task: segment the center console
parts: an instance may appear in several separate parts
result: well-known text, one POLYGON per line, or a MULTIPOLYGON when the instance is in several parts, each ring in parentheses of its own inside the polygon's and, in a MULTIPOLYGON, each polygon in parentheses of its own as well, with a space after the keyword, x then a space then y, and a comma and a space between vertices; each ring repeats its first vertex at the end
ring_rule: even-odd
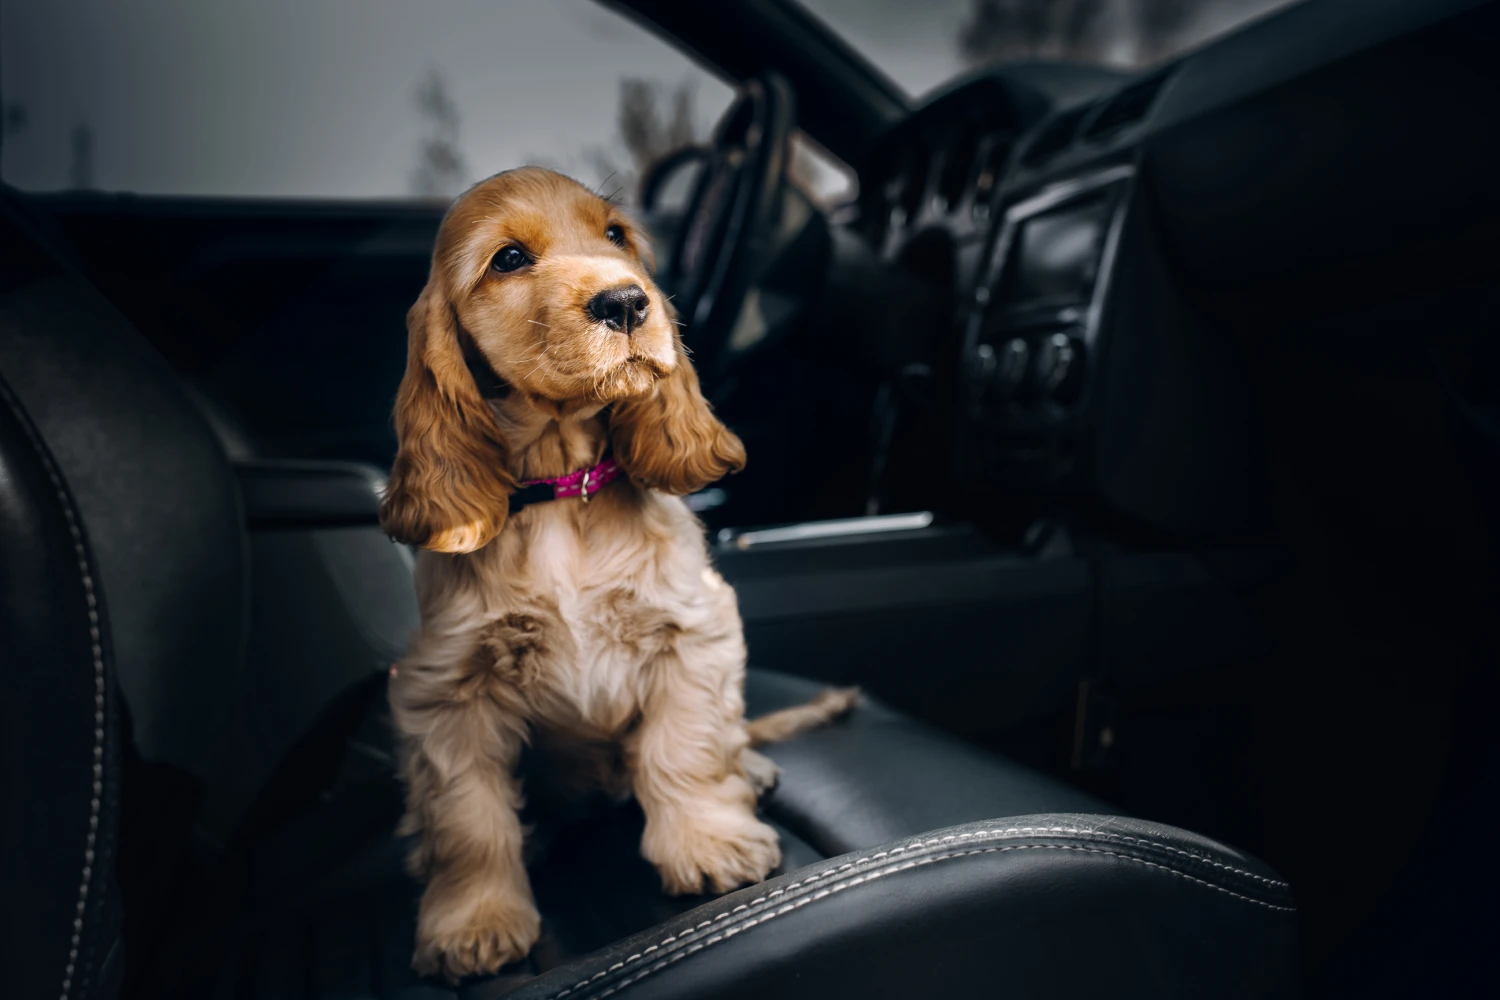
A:
MULTIPOLYGON (((1031 517, 1079 515, 1156 538, 1243 539, 1264 531, 1267 448, 1260 435, 1257 400, 1241 344, 1229 335, 1208 284, 1194 274, 1164 215, 1162 137, 1181 133, 1183 108, 1206 91, 1182 84, 1189 71, 1175 64, 1129 81, 1115 91, 1058 108, 1029 129, 1005 167, 986 214, 995 224, 960 303, 956 376, 951 384, 954 476, 965 514, 1011 534, 1031 517)), ((1213 217, 1196 218, 1201 258, 1213 241, 1213 217)), ((1193 181, 1178 176, 1172 191, 1190 190, 1193 181)))
POLYGON ((1019 198, 1002 211, 998 231, 976 282, 964 331, 962 364, 966 447, 961 476, 970 481, 1001 473, 1009 485, 1055 485, 1071 468, 1081 415, 1086 410, 1099 366, 1105 297, 1124 219, 1133 167, 1118 163, 1088 175, 1056 182, 1019 198))

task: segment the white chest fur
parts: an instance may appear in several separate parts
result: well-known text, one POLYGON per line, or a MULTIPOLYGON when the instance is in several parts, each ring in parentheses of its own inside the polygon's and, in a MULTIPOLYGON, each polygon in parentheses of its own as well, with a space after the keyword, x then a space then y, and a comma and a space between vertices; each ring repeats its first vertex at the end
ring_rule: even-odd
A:
POLYGON ((706 631, 717 637, 740 632, 733 591, 710 566, 701 526, 680 499, 621 485, 621 494, 584 503, 569 499, 531 506, 515 516, 496 542, 475 557, 483 603, 481 630, 489 623, 520 623, 541 636, 537 646, 544 651, 521 677, 530 690, 535 725, 578 726, 604 733, 618 732, 640 710, 649 669, 666 653, 678 654, 679 669, 693 670, 693 645, 706 631))

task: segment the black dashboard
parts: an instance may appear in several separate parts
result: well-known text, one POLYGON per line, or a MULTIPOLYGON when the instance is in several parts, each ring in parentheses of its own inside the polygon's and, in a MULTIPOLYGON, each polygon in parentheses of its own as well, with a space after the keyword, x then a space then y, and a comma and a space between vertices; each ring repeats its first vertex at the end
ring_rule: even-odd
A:
POLYGON ((936 227, 959 244, 969 244, 989 232, 989 212, 1027 114, 1018 104, 1015 91, 998 77, 988 76, 958 88, 933 101, 883 139, 868 170, 876 183, 867 186, 861 214, 863 232, 884 258, 897 257, 912 236, 936 227))
POLYGON ((1308 0, 1166 66, 1132 77, 1054 66, 1067 88, 1039 86, 1035 69, 995 70, 940 93, 888 134, 869 158, 858 226, 884 262, 911 269, 941 246, 954 296, 950 408, 956 421, 955 475, 966 490, 1082 494, 1152 522, 1208 531, 1243 531, 1256 456, 1245 413, 1254 406, 1238 332, 1255 317, 1283 322, 1438 282, 1473 280, 1495 261, 1494 241, 1481 238, 1475 224, 1498 217, 1494 186, 1479 176, 1487 160, 1464 153, 1500 148, 1495 120, 1462 112, 1463 101, 1495 95, 1481 40, 1497 38, 1495 5, 1463 0, 1371 0, 1352 18, 1346 4, 1308 0), (1424 239, 1473 247, 1436 265, 1419 250, 1424 239), (1454 201, 1451 214, 1431 211, 1433 199, 1454 201), (1132 445, 1150 439, 1148 468, 1132 445))

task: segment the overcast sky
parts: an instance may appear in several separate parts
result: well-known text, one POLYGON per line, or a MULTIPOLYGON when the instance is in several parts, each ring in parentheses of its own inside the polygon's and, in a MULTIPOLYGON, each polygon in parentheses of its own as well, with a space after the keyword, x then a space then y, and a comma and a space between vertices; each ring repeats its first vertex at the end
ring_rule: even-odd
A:
POLYGON ((93 131, 93 186, 158 193, 340 197, 405 195, 424 128, 412 96, 420 80, 433 69, 443 74, 461 114, 461 146, 476 175, 539 159, 584 173, 586 149, 615 142, 617 85, 622 75, 696 84, 698 113, 705 131, 731 99, 729 87, 638 26, 586 0, 109 0, 4 0, 0 5, 0 84, 5 102, 24 107, 27 123, 5 140, 3 174, 12 184, 29 189, 67 186, 73 129, 83 122, 93 131))
MULTIPOLYGON (((24 111, 25 122, 5 135, 1 168, 7 182, 29 190, 69 187, 76 128, 90 132, 89 181, 94 188, 170 194, 337 197, 405 197, 425 128, 413 99, 418 82, 435 70, 444 77, 461 117, 460 144, 473 179, 525 162, 545 162, 595 184, 589 149, 617 145, 616 100, 622 76, 694 86, 699 132, 704 135, 732 98, 729 86, 637 25, 587 0, 0 0, 0 97, 24 111)), ((962 69, 955 42, 971 0, 807 0, 807 5, 914 95, 938 86, 962 69)), ((1203 0, 1206 9, 1237 4, 1263 5, 1269 0, 1203 0)))
POLYGON ((911 94, 920 95, 945 82, 964 68, 957 46, 958 35, 971 6, 970 0, 802 0, 804 5, 877 65, 889 77, 911 94))

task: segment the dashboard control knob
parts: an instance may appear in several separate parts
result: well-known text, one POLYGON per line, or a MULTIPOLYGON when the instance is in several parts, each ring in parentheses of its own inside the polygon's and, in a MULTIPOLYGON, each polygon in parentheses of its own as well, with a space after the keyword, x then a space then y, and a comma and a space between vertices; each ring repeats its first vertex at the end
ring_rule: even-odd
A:
POLYGON ((1036 384, 1043 395, 1057 402, 1065 403, 1070 401, 1079 380, 1078 376, 1081 369, 1081 347, 1067 333, 1056 333, 1046 339, 1039 350, 1036 368, 1036 384))
POLYGON ((1007 341, 1001 346, 996 363, 993 379, 996 395, 1002 399, 1008 399, 1024 380, 1030 358, 1030 348, 1027 342, 1018 336, 1007 341))
POLYGON ((990 344, 979 344, 969 358, 964 370, 970 388, 971 396, 975 401, 982 400, 996 367, 995 351, 990 344))

